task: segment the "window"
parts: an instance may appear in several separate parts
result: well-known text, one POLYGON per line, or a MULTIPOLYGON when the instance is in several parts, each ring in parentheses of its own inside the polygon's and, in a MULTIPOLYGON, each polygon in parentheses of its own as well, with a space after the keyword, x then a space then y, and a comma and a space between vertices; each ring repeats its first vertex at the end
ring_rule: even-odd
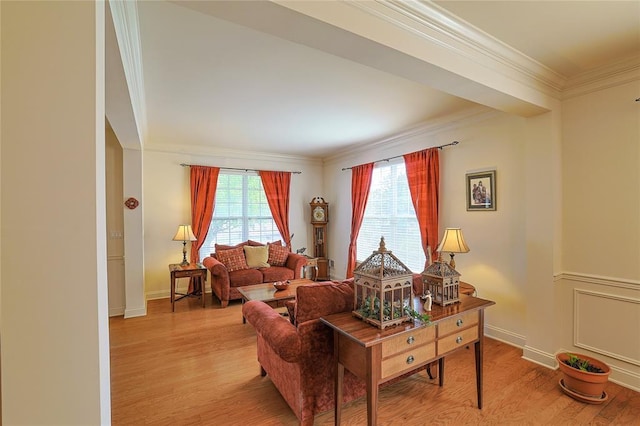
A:
POLYGON ((215 251, 215 244, 234 245, 249 239, 265 243, 282 239, 272 216, 259 175, 223 172, 221 171, 218 178, 213 216, 206 239, 200 250, 200 257, 204 258, 215 251))
POLYGON ((363 261, 379 248, 380 237, 384 235, 386 248, 392 251, 395 256, 414 272, 421 272, 424 268, 425 256, 422 248, 419 227, 412 202, 407 180, 404 162, 401 158, 398 162, 374 167, 370 191, 362 225, 357 242, 357 260, 363 261))

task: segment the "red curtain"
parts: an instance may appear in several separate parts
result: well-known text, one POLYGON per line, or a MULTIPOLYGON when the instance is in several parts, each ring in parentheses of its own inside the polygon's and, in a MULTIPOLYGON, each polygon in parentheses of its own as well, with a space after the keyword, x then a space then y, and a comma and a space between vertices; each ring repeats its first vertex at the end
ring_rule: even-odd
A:
POLYGON ((427 259, 427 263, 429 258, 434 258, 435 252, 438 245, 438 217, 439 195, 439 148, 433 148, 404 155, 404 159, 409 187, 420 230, 422 246, 427 259), (427 253, 427 246, 431 248, 431 253, 427 253))
POLYGON ((352 216, 350 240, 348 255, 348 260, 346 274, 346 278, 353 278, 353 271, 355 267, 357 251, 357 240, 364 215, 371 184, 374 163, 369 163, 358 166, 352 167, 352 186, 351 190, 352 206, 352 216))
POLYGON ((190 260, 193 264, 200 261, 199 254, 199 250, 203 245, 209 229, 213 214, 218 176, 220 169, 216 167, 194 166, 190 166, 190 173, 191 203, 192 229, 197 239, 192 245, 190 260))
POLYGON ((270 209, 276 225, 288 248, 291 250, 291 238, 289 228, 289 200, 291 172, 259 171, 263 186, 270 209))

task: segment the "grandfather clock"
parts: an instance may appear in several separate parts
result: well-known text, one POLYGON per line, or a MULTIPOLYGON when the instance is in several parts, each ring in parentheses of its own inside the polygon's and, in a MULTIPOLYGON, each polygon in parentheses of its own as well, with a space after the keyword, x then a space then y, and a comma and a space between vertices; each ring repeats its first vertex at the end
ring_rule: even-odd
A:
POLYGON ((316 197, 310 202, 311 212, 311 223, 313 227, 313 236, 314 256, 317 260, 318 273, 317 280, 330 280, 327 249, 327 234, 328 212, 328 205, 322 197, 316 197))

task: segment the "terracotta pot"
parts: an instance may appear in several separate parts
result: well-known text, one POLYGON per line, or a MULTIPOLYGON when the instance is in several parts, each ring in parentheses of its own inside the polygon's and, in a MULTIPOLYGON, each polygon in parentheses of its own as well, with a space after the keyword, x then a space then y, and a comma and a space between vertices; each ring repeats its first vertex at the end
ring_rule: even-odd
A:
POLYGON ((608 365, 594 358, 581 354, 571 353, 581 359, 586 360, 592 365, 601 369, 603 373, 597 373, 584 371, 571 367, 565 363, 569 358, 569 353, 557 353, 556 358, 560 369, 564 374, 564 386, 571 391, 588 398, 599 399, 603 397, 604 388, 610 373, 610 369, 608 365))

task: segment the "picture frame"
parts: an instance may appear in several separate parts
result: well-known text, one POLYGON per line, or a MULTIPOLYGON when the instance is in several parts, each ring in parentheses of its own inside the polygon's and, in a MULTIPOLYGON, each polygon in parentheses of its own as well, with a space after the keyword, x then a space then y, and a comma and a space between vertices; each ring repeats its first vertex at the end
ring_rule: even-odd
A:
POLYGON ((466 201, 467 211, 496 211, 496 170, 488 170, 466 174, 466 201))

